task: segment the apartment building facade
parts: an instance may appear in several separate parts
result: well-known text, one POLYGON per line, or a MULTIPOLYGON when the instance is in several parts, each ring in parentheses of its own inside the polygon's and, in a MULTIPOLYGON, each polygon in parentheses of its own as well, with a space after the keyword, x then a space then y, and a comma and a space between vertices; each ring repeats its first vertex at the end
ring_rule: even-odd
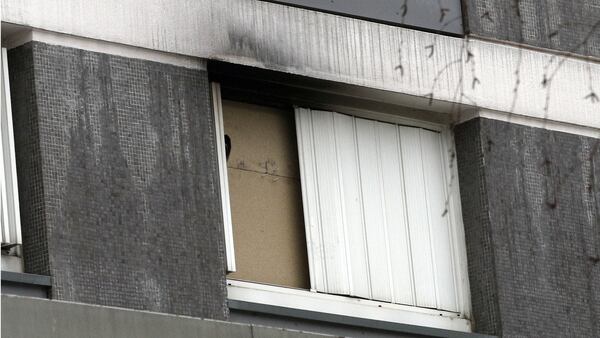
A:
POLYGON ((2 63, 2 333, 8 336, 80 336, 84 331, 96 336, 202 336, 271 337, 326 335, 368 337, 529 337, 600 337, 600 142, 600 6, 593 1, 380 1, 376 2, 291 0, 109 1, 83 3, 76 1, 6 0, 1 3, 2 63))

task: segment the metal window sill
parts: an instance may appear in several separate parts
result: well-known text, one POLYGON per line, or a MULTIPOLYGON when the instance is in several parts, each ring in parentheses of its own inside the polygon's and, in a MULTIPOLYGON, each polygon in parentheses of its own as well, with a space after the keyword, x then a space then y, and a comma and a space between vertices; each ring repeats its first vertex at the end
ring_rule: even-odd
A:
POLYGON ((415 308, 409 309, 405 306, 352 298, 341 296, 317 293, 306 290, 300 290, 235 280, 228 280, 228 304, 231 309, 325 322, 376 329, 437 337, 455 337, 474 338, 493 337, 470 332, 470 323, 468 319, 457 317, 457 314, 450 314, 443 311, 415 308))
POLYGON ((0 271, 0 277, 3 282, 8 282, 41 286, 51 286, 51 277, 49 276, 33 274, 26 273, 22 273, 7 271, 0 271))

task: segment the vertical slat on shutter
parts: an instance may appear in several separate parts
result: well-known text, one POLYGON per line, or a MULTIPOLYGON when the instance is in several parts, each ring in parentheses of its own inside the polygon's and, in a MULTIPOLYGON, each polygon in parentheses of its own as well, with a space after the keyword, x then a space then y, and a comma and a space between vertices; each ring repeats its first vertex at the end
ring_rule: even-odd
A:
POLYGON ((353 117, 341 114, 334 114, 336 143, 339 161, 342 165, 342 178, 343 193, 342 198, 344 205, 347 244, 350 249, 348 252, 348 261, 350 273, 351 286, 350 295, 371 299, 368 258, 366 247, 366 237, 365 237, 362 199, 360 187, 360 182, 357 151, 353 117))
POLYGON ((321 226, 321 232, 324 250, 327 281, 327 293, 348 294, 349 292, 347 269, 346 249, 342 211, 342 202, 340 196, 340 178, 338 174, 337 151, 336 153, 333 120, 333 113, 313 110, 312 114, 313 122, 313 132, 314 142, 318 145, 315 149, 315 158, 317 177, 317 182, 320 192, 325 191, 330 193, 319 194, 319 204, 321 208, 321 222, 327 226, 321 226))
MULTIPOLYGON (((5 132, 1 123, 5 119, 1 118, 0 121, 0 202, 1 214, 0 212, 2 231, 1 242, 4 243, 10 242, 10 233, 11 235, 9 219, 7 200, 6 178, 4 150, 5 152, 4 137, 5 132)), ((2 54, 0 57, 0 71, 3 71, 0 75, 1 85, 1 110, 2 118, 7 112, 7 94, 8 92, 5 87, 4 61, 4 49, 2 49, 2 54)))
POLYGON ((340 178, 338 174, 338 164, 334 133, 333 116, 332 112, 312 111, 313 138, 316 145, 314 153, 316 166, 316 181, 318 188, 318 197, 320 209, 320 219, 322 226, 320 227, 323 244, 326 271, 327 289, 328 293, 349 294, 346 252, 342 208, 340 178))
POLYGON ((409 226, 414 278, 416 305, 426 307, 437 307, 433 262, 427 206, 427 199, 425 187, 425 178, 423 170, 419 129, 407 127, 399 127, 401 149, 403 161, 403 169, 405 180, 406 201, 409 226))
POLYGON ((361 185, 363 197, 367 246, 371 279, 372 297, 379 300, 392 301, 392 289, 389 267, 389 253, 387 249, 386 222, 379 164, 378 138, 375 121, 361 119, 356 119, 356 125, 361 185))
POLYGON ((2 180, 1 188, 2 192, 2 218, 3 234, 2 242, 8 242, 14 244, 22 244, 21 238, 20 215, 18 188, 16 168, 16 160, 14 146, 14 135, 12 121, 12 115, 10 91, 8 79, 7 50, 2 48, 0 71, 2 72, 1 76, 2 106, 0 126, 1 151, 0 155, 2 158, 1 162, 2 170, 1 174, 2 180))
POLYGON ((296 122, 301 180, 304 215, 311 284, 311 289, 326 292, 325 258, 323 244, 321 237, 321 230, 322 224, 320 218, 320 210, 318 198, 318 187, 316 177, 314 151, 315 146, 313 141, 312 124, 312 115, 310 109, 296 108, 296 122))
POLYGON ((382 166, 382 176, 388 239, 388 244, 391 260, 390 260, 394 298, 395 303, 414 305, 412 276, 411 255, 407 236, 408 226, 406 218, 406 207, 404 197, 404 187, 399 148, 399 138, 397 126, 392 124, 384 123, 378 123, 379 142, 381 151, 379 156, 382 166))
POLYGON ((432 244, 434 255, 436 281, 438 304, 438 308, 453 311, 457 310, 454 270, 453 266, 448 213, 446 209, 446 183, 444 177, 440 139, 440 134, 438 133, 426 130, 420 130, 423 161, 425 177, 426 177, 425 184, 427 191, 429 216, 431 232, 432 244))
MULTIPOLYGON (((5 169, 4 152, 4 144, 0 144, 0 197, 1 219, 0 218, 2 229, 2 243, 10 243, 11 238, 11 229, 9 221, 8 207, 7 202, 6 175, 5 169)), ((0 141, 4 133, 3 132, 1 126, 0 127, 0 141)), ((4 114, 4 106, 1 113, 4 114)))

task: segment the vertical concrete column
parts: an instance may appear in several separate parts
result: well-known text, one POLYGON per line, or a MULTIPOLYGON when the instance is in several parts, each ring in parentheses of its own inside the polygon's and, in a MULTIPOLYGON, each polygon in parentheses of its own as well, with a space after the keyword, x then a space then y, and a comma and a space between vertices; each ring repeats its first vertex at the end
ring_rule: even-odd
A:
POLYGON ((580 336, 600 336, 600 167, 599 140, 581 136, 486 119, 478 118, 459 125, 455 129, 458 164, 475 328, 478 332, 507 336, 549 337, 580 336))
POLYGON ((25 266, 27 272, 53 276, 51 297, 57 299, 219 319, 227 318, 224 252, 214 125, 209 86, 206 69, 193 69, 33 42, 9 51, 18 170, 23 227, 25 266))

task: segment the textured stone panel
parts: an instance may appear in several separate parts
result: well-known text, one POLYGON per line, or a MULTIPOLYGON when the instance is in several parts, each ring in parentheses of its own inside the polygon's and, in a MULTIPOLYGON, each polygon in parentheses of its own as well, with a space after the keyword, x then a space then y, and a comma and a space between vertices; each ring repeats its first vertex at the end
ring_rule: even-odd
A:
POLYGON ((46 224, 46 207, 44 201, 43 178, 41 164, 41 156, 38 114, 35 89, 34 76, 33 49, 31 43, 19 48, 13 49, 8 52, 8 60, 14 131, 18 181, 22 237, 26 250, 23 251, 25 272, 44 275, 50 275, 47 241, 46 224))
MULTIPOLYGON (((47 270, 53 277, 52 298, 66 300, 212 318, 226 318, 224 251, 213 118, 206 72, 168 65, 34 42, 16 49, 11 55, 27 52, 31 55, 33 74, 27 85, 33 87, 34 102, 21 118, 16 114, 15 134, 28 133, 37 134, 39 156, 27 163, 30 136, 17 141, 19 180, 28 187, 26 174, 32 171, 41 187, 23 191, 22 204, 30 200, 41 200, 41 205, 29 216, 39 220, 33 227, 46 235, 47 270)), ((40 245, 33 248, 25 240, 25 252, 43 250, 40 245)), ((28 264, 26 269, 44 270, 28 264)), ((15 93, 16 107, 21 94, 15 93)), ((21 78, 15 69, 13 76, 21 78)), ((24 213, 33 210, 26 206, 24 213)))
POLYGON ((599 140, 590 138, 485 119, 476 119, 456 128, 460 180, 464 211, 474 315, 478 330, 510 337, 520 336, 569 337, 600 337, 600 178, 599 140), (498 311, 494 318, 480 315, 494 312, 496 307, 498 311), (487 257, 488 266, 481 264, 482 257, 487 257))
POLYGON ((569 52, 592 56, 600 57, 600 3, 596 0, 550 0, 546 1, 528 0, 464 0, 464 6, 466 11, 465 16, 469 33, 487 37, 569 52))
POLYGON ((485 177, 485 164, 484 159, 481 155, 483 145, 480 136, 480 129, 479 120, 472 120, 458 126, 455 131, 455 139, 457 151, 457 161, 459 173, 460 189, 468 262, 468 270, 471 290, 472 318, 475 327, 478 333, 497 334, 500 330, 500 321, 498 305, 498 298, 494 266, 493 245, 491 237, 491 226, 488 214, 489 210, 485 177))

